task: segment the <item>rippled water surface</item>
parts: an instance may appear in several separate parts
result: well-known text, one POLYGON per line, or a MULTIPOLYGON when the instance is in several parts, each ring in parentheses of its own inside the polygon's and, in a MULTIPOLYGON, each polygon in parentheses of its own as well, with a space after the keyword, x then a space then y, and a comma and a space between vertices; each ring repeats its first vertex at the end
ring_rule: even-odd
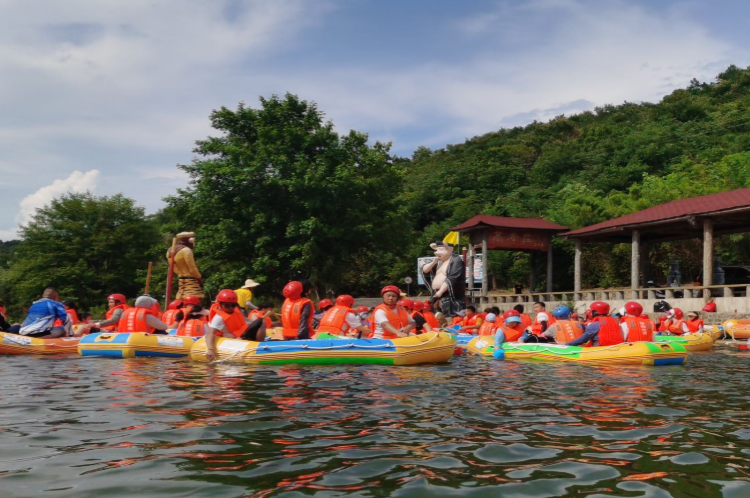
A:
POLYGON ((750 355, 723 344, 706 353, 694 353, 684 367, 608 367, 490 360, 464 356, 446 365, 410 367, 355 366, 283 367, 196 364, 180 359, 141 359, 0 357, 0 497, 202 497, 328 496, 615 497, 750 497, 750 394, 747 389, 750 355))

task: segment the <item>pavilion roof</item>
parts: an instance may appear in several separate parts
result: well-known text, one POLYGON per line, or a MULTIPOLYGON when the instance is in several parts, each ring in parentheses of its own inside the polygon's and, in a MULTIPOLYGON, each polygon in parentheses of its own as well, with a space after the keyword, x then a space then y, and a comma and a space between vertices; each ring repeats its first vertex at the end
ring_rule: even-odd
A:
POLYGON ((540 218, 519 218, 495 216, 478 214, 457 226, 451 228, 452 231, 463 232, 468 232, 492 227, 493 228, 523 229, 527 230, 546 231, 559 232, 568 230, 568 227, 562 226, 552 223, 540 218))

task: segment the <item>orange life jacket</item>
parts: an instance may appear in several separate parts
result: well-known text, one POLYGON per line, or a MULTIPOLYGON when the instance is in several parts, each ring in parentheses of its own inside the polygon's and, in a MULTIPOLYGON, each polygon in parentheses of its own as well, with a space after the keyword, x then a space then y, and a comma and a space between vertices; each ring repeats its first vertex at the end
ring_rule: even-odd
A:
POLYGON ((500 328, 503 332, 505 337, 505 342, 514 342, 518 340, 522 336, 526 329, 523 323, 517 323, 512 326, 509 326, 505 324, 501 325, 500 328))
POLYGON ((117 326, 117 331, 123 333, 142 332, 151 333, 155 332, 155 328, 148 326, 146 322, 146 315, 154 315, 154 312, 150 309, 132 307, 123 311, 117 326))
MULTIPOLYGON (((542 330, 542 326, 541 322, 536 322, 536 316, 532 325, 531 333, 538 336, 542 334, 545 330, 542 330)), ((549 329, 556 321, 554 317, 549 313, 545 312, 550 319, 546 322, 549 329)))
MULTIPOLYGON (((107 311, 105 316, 106 320, 110 319, 114 313, 115 309, 123 309, 123 315, 125 310, 129 309, 127 305, 123 304, 120 304, 107 311)), ((118 324, 101 327, 102 329, 115 332, 114 331, 118 329, 119 321, 118 324)))
POLYGON ((151 308, 150 308, 154 315, 156 317, 161 320, 162 314, 161 307, 158 301, 153 304, 151 308))
POLYGON ((207 329, 207 323, 205 319, 198 319, 193 318, 185 320, 185 318, 177 324, 176 336, 197 337, 202 337, 205 333, 207 329))
MULTIPOLYGON (((248 317, 251 322, 259 318, 260 318, 260 312, 257 310, 253 310, 249 313, 248 317)), ((266 324, 266 328, 268 329, 272 328, 272 320, 270 316, 266 316, 264 320, 265 320, 266 324)))
POLYGON ((530 316, 526 314, 522 313, 520 315, 521 322, 525 328, 532 326, 532 320, 530 316))
POLYGON ((284 338, 295 339, 298 337, 302 310, 304 305, 309 303, 311 312, 308 318, 308 325, 311 335, 313 331, 312 322, 313 324, 314 307, 313 303, 310 299, 304 298, 300 298, 295 300, 286 299, 281 309, 282 331, 284 338))
POLYGON ((436 317, 433 312, 429 311, 424 311, 423 310, 422 315, 425 319, 426 323, 432 328, 435 329, 439 328, 439 323, 436 317))
POLYGON ((697 320, 689 320, 684 322, 687 326, 689 331, 692 333, 698 332, 698 331, 704 324, 703 320, 699 318, 695 319, 697 320))
POLYGON ((460 323, 462 327, 473 326, 477 324, 477 319, 482 319, 481 315, 477 314, 475 314, 470 317, 467 316, 462 319, 460 323))
POLYGON ((452 318, 452 325, 461 325, 463 320, 463 317, 457 316, 452 318))
POLYGON ((317 331, 319 333, 327 333, 335 335, 339 335, 346 334, 349 330, 350 327, 346 321, 346 318, 349 313, 354 313, 351 308, 344 306, 336 305, 325 312, 320 321, 317 331))
POLYGON ((597 316, 591 321, 600 323, 600 329, 598 333, 600 346, 606 346, 619 344, 624 342, 623 334, 619 324, 615 319, 609 316, 597 316))
POLYGON ((548 330, 552 328, 555 332, 555 342, 559 344, 565 344, 574 340, 582 336, 584 331, 580 324, 576 321, 570 320, 558 320, 550 326, 548 330))
POLYGON ((167 325, 171 327, 175 325, 176 323, 175 315, 181 310, 179 309, 167 309, 162 315, 162 321, 167 325))
POLYGON ((682 326, 683 323, 685 323, 684 319, 680 319, 675 322, 665 322, 665 324, 669 323, 666 328, 671 333, 675 335, 683 335, 684 333, 682 326))
POLYGON ((238 307, 235 307, 232 313, 228 313, 221 308, 217 312, 224 322, 226 329, 237 338, 240 338, 247 328, 248 326, 242 313, 240 312, 238 307))
POLYGON ((628 331, 626 342, 653 342, 653 328, 648 320, 638 317, 627 315, 622 318, 621 322, 626 324, 628 331))
POLYGON ((209 309, 209 316, 208 321, 210 322, 217 313, 221 310, 221 305, 217 302, 213 303, 212 303, 209 309))
POLYGON ((483 336, 489 336, 494 335, 497 327, 497 323, 485 321, 480 326, 478 330, 478 335, 483 336))
POLYGON ((66 309, 66 312, 69 316, 73 325, 79 324, 80 322, 79 317, 76 310, 71 308, 72 309, 66 309))
MULTIPOLYGON (((375 323, 375 314, 379 309, 385 312, 388 322, 397 329, 400 329, 407 325, 409 321, 409 316, 406 310, 400 306, 395 306, 395 308, 391 308, 383 303, 376 307, 373 312, 373 323, 375 323)), ((382 331, 382 339, 390 339, 396 338, 400 337, 383 328, 382 331)), ((377 327, 373 327, 373 331, 377 327)))

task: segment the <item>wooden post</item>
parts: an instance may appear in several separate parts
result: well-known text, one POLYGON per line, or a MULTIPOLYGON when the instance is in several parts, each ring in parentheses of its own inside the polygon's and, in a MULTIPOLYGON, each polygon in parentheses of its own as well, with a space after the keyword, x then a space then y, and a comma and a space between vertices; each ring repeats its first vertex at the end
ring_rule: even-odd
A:
POLYGON ((634 300, 638 298, 636 289, 638 289, 639 285, 640 257, 640 233, 637 229, 632 232, 631 270, 631 287, 632 291, 631 296, 634 300))
POLYGON ((488 266, 487 262, 488 258, 488 241, 487 230, 484 230, 482 234, 482 295, 486 296, 488 292, 488 266))
POLYGON ((581 292, 581 281, 582 275, 581 270, 582 248, 582 243, 581 239, 575 239, 575 245, 574 268, 574 292, 581 292))
POLYGON ((171 300, 171 293, 173 280, 174 266, 174 252, 176 245, 177 239, 178 238, 174 237, 172 243, 171 249, 169 255, 169 267, 168 271, 166 287, 165 296, 165 310, 168 307, 171 300))
POLYGON ((468 249, 468 255, 469 261, 468 268, 469 270, 468 289, 473 290, 474 288, 474 277, 473 279, 474 274, 475 254, 473 243, 470 241, 468 249))
POLYGON ((153 262, 149 262, 148 266, 146 283, 145 284, 145 289, 144 294, 149 294, 150 284, 152 274, 153 262))
POLYGON ((536 260, 536 256, 535 258, 536 253, 532 251, 530 254, 530 267, 529 282, 529 286, 530 292, 536 292, 536 272, 535 268, 536 260))
POLYGON ((640 262, 641 284, 642 288, 646 286, 646 282, 650 281, 650 262, 649 253, 650 245, 642 240, 640 246, 640 262))
MULTIPOLYGON (((550 240, 548 249, 547 254, 547 280, 546 289, 547 293, 553 293, 553 250, 551 240, 550 240)), ((548 299, 552 299, 548 297, 548 299)))
MULTIPOLYGON (((703 280, 702 282, 703 286, 710 286, 713 282, 713 255, 714 251, 713 234, 713 223, 711 219, 705 219, 703 223, 703 280)), ((711 296, 711 289, 704 289, 703 294, 704 298, 707 298, 711 296)))

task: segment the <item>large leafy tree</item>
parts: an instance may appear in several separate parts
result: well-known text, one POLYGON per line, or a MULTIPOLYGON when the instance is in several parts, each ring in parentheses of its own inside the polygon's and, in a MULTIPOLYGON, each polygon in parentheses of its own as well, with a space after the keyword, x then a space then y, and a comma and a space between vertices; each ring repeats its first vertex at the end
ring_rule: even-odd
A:
POLYGON ((370 145, 366 134, 353 131, 340 136, 315 104, 288 94, 283 97, 261 98, 257 110, 240 103, 235 111, 224 107, 211 113, 211 124, 221 135, 197 142, 193 164, 179 166, 191 176, 190 186, 168 200, 171 209, 185 220, 184 228, 197 230, 198 235, 197 254, 209 291, 238 285, 250 276, 265 283, 264 289, 278 291, 290 279, 308 277, 326 290, 361 292, 379 285, 384 275, 383 267, 393 260, 400 249, 404 227, 396 197, 401 191, 402 171, 389 154, 390 145, 377 142, 370 145))
POLYGON ((6 299, 16 310, 39 298, 44 287, 53 286, 58 288, 63 299, 75 299, 83 309, 102 304, 109 293, 120 292, 132 297, 142 290, 142 274, 148 264, 150 251, 161 241, 156 224, 145 216, 143 208, 135 205, 134 201, 121 195, 98 197, 89 193, 64 195, 38 211, 30 222, 21 229, 21 240, 14 252, 8 269, 2 272, 2 288, 6 299))

